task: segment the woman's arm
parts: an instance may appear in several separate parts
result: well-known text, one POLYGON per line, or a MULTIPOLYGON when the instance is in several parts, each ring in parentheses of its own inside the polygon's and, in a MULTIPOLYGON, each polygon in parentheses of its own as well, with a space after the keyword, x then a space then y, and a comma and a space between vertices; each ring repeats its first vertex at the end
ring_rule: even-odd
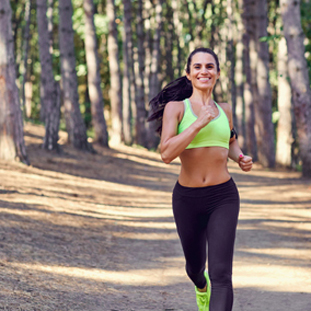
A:
POLYGON ((178 125, 182 118, 184 111, 184 106, 182 102, 170 102, 165 106, 162 122, 162 128, 160 148, 161 152, 161 156, 163 161, 168 164, 180 155, 191 142, 200 130, 203 127, 209 123, 215 116, 214 114, 208 106, 203 106, 201 109, 197 119, 194 123, 181 133, 177 135, 177 129, 178 125))
POLYGON ((184 108, 183 103, 177 102, 170 102, 165 106, 162 122, 162 127, 161 140, 160 145, 161 157, 164 162, 168 164, 180 155, 190 143, 199 131, 201 129, 194 124, 178 135, 177 134, 177 129, 178 125, 182 118, 184 108))
MULTIPOLYGON (((244 155, 242 151, 239 146, 238 141, 235 135, 230 139, 229 144, 229 152, 228 157, 234 161, 238 163, 241 169, 246 172, 251 170, 253 162, 252 163, 252 158, 249 156, 244 155)), ((230 105, 228 104, 221 104, 221 105, 227 116, 229 121, 230 129, 233 129, 232 110, 230 105)))
POLYGON ((253 162, 252 163, 252 158, 243 154, 238 144, 238 141, 235 137, 231 139, 229 143, 229 153, 228 157, 234 161, 238 163, 241 169, 246 172, 251 170, 253 162))

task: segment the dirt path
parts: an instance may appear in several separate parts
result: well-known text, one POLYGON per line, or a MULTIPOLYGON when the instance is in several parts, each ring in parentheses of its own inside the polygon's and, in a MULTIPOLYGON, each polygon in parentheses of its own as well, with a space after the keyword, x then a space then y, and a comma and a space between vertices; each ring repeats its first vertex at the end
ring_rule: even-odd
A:
MULTIPOLYGON (((196 311, 193 287, 184 272, 184 262, 171 211, 171 192, 179 170, 178 161, 168 166, 160 161, 158 154, 135 148, 121 147, 111 150, 98 149, 98 155, 79 153, 65 146, 63 155, 50 154, 40 149, 43 128, 27 125, 27 144, 32 166, 28 167, 17 163, 0 162, 0 263, 2 272, 0 278, 0 310, 19 310, 130 311, 154 310, 159 311, 196 311)), ((246 174, 239 171, 235 164, 229 163, 230 170, 239 188, 242 201, 234 264, 235 311, 311 311, 311 213, 311 181, 300 181, 298 173, 262 170, 257 165, 252 173, 246 174)))

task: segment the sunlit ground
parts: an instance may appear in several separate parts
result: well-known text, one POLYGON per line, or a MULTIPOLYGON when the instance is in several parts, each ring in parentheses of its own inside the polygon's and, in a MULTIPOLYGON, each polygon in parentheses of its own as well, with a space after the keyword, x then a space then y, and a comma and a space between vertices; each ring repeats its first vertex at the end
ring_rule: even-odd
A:
MULTIPOLYGON (((184 262, 171 211, 171 192, 179 171, 178 160, 169 166, 161 162, 158 154, 124 146, 110 150, 98 149, 97 156, 77 152, 64 146, 64 155, 49 154, 40 149, 42 129, 28 125, 26 129, 30 135, 26 137, 32 167, 16 163, 0 162, 0 263, 2 272, 0 282, 0 309, 15 310, 101 310, 105 311, 118 310, 171 310, 196 311, 193 287, 184 272, 184 262)), ((235 252, 233 281, 235 290, 234 311, 309 311, 311 299, 311 216, 311 182, 299 180, 299 173, 262 170, 257 164, 251 173, 243 173, 230 161, 229 166, 240 192, 241 208, 235 252)))

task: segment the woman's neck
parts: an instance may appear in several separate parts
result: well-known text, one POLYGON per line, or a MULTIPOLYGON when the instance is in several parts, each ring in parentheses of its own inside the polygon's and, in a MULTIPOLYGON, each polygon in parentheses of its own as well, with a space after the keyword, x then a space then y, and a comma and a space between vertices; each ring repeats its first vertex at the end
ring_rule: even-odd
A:
POLYGON ((193 89, 193 92, 190 98, 191 101, 199 104, 206 105, 214 103, 214 102, 212 99, 212 90, 205 91, 207 90, 202 91, 197 89, 193 89))

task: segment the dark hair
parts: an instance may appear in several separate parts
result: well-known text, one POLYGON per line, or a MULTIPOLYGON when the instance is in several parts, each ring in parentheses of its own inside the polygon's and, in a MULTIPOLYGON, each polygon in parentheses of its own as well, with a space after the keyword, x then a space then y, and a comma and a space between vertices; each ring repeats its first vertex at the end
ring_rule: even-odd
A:
MULTIPOLYGON (((151 113, 148 118, 148 122, 155 120, 160 124, 156 130, 157 134, 158 132, 161 136, 162 128, 162 121, 164 109, 167 103, 171 101, 181 101, 191 96, 193 91, 192 84, 185 75, 173 81, 168 84, 149 102, 151 113)), ((219 62, 218 58, 214 51, 208 48, 200 47, 191 52, 187 60, 186 73, 190 74, 190 67, 193 55, 200 52, 211 54, 214 58, 216 63, 217 71, 220 72, 219 62)))

